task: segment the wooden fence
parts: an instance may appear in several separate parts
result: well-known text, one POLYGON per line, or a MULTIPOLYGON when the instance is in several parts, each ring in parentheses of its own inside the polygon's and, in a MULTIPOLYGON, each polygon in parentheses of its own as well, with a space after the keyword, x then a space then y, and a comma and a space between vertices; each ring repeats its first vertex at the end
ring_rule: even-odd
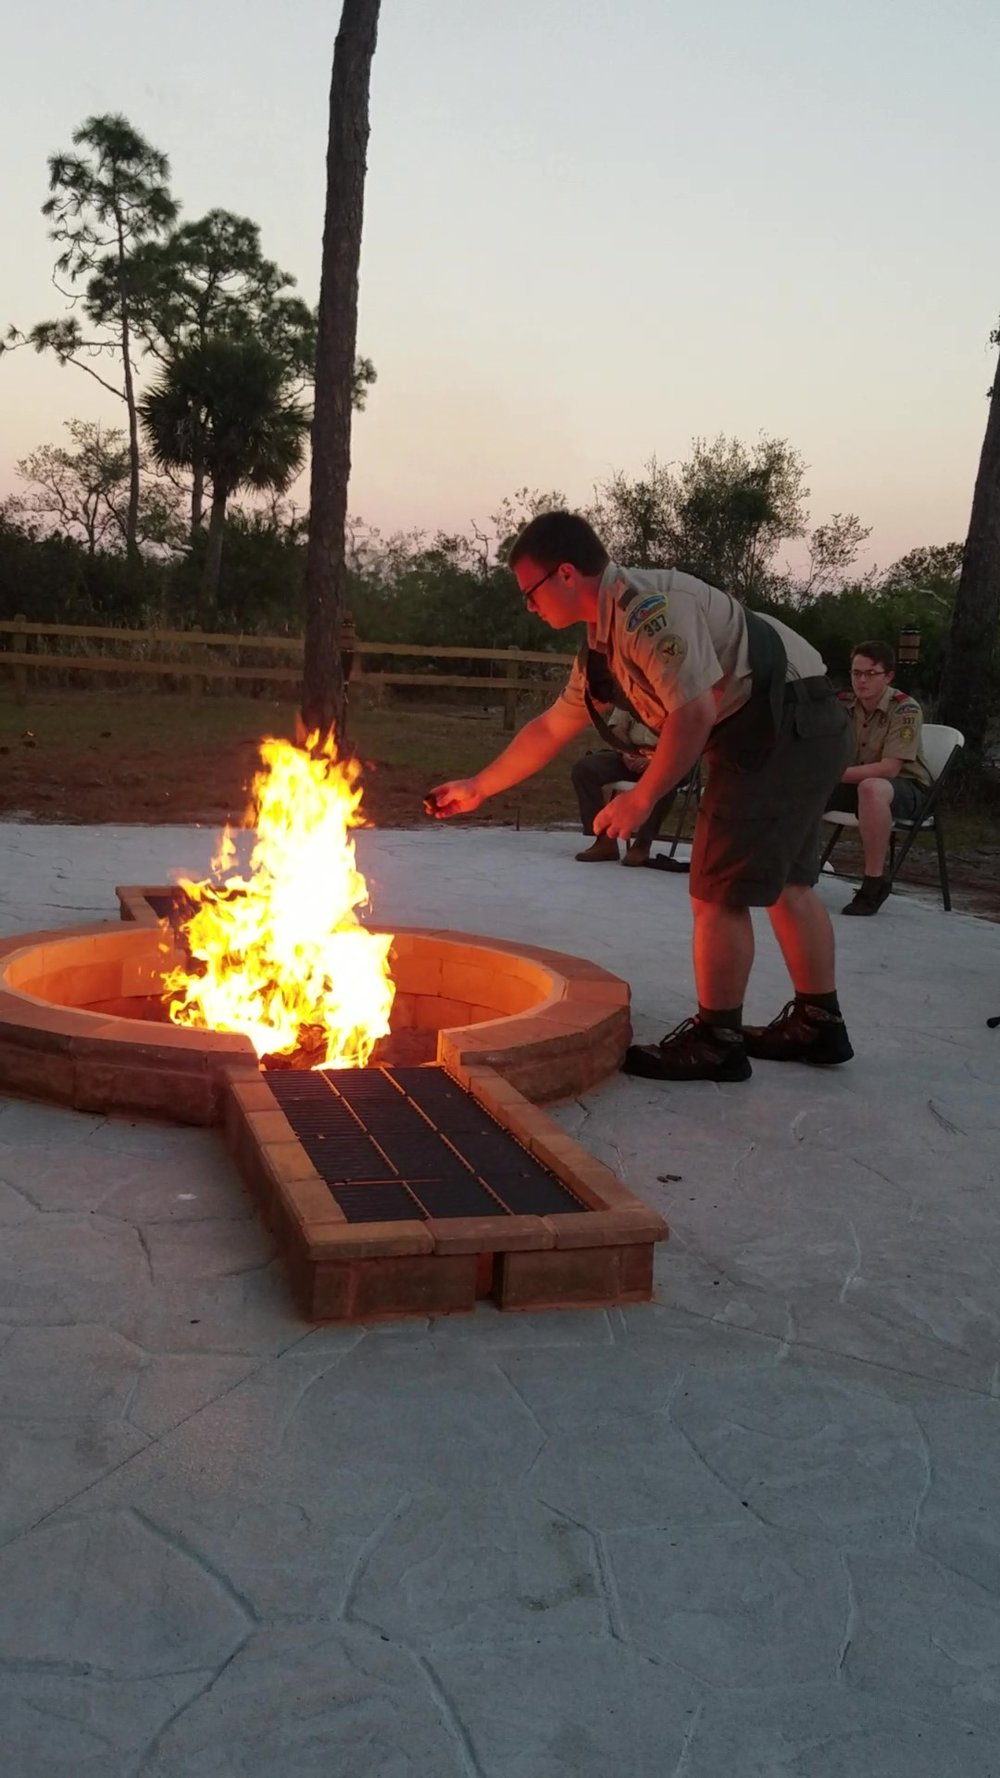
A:
MULTIPOLYGON (((18 617, 0 621, 0 667, 12 672, 16 695, 23 696, 38 674, 75 674, 149 676, 201 690, 209 680, 297 685, 302 676, 302 638, 152 629, 134 630, 96 626, 37 623, 18 617), (253 655, 272 657, 254 662, 253 655), (97 652, 92 644, 106 645, 97 652)), ((502 703, 509 713, 518 693, 540 692, 561 682, 574 656, 542 651, 355 641, 352 682, 374 687, 397 686, 478 690, 486 703, 502 703), (421 671, 365 670, 365 656, 381 659, 420 658, 427 660, 483 661, 493 669, 480 676, 429 669, 421 671), (522 672, 528 666, 551 671, 522 672)))

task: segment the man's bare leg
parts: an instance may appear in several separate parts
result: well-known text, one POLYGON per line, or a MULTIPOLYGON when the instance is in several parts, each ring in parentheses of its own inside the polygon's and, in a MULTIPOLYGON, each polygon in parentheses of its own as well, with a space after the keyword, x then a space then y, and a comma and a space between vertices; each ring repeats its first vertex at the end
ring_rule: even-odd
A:
POLYGON ((767 912, 797 995, 828 994, 835 992, 835 945, 832 923, 824 905, 814 890, 806 885, 786 885, 778 901, 767 912))
POLYGON ((749 909, 707 902, 691 897, 694 918, 693 947, 695 981, 700 1007, 716 1009, 734 1009, 742 1006, 754 956, 754 935, 749 909))
POLYGON ((824 1065, 847 1062, 854 1054, 840 1010, 835 985, 835 948, 832 924, 822 902, 813 889, 805 885, 787 885, 768 913, 795 990, 795 998, 768 1027, 744 1026, 744 1043, 749 1056, 762 1060, 795 1061, 824 1065))

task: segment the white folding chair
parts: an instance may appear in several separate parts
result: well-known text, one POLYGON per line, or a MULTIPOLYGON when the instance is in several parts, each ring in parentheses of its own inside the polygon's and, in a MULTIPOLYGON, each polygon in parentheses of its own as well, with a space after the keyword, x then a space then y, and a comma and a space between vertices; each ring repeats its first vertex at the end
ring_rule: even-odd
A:
MULTIPOLYGON (((895 821, 891 832, 888 880, 891 888, 918 833, 932 828, 935 837, 941 891, 944 911, 951 911, 951 903, 944 836, 940 816, 940 798, 945 782, 964 743, 964 735, 957 729, 946 725, 924 724, 921 736, 922 753, 931 775, 931 782, 913 820, 895 821), (897 845, 897 836, 901 837, 901 844, 897 845)), ((838 840, 846 829, 859 827, 857 815, 845 811, 827 810, 822 819, 833 829, 822 855, 823 866, 829 860, 838 840)))

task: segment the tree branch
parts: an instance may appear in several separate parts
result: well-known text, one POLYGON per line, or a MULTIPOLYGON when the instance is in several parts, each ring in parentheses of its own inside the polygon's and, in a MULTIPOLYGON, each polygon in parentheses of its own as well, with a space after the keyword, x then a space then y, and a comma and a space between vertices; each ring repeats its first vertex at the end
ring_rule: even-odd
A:
POLYGON ((75 357, 59 355, 59 362, 65 364, 72 364, 84 371, 100 384, 104 388, 118 398, 124 400, 124 396, 121 390, 109 383, 88 365, 75 357))

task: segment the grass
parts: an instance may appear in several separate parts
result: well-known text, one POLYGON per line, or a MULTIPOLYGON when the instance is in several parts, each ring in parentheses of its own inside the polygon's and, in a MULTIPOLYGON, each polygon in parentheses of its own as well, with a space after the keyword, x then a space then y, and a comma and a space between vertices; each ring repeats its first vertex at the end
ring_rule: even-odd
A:
MULTIPOLYGON (((7 688, 0 697, 0 814, 53 821, 137 823, 241 820, 257 762, 259 741, 267 736, 292 737, 296 711, 293 701, 262 698, 72 691, 30 694, 20 703, 7 688)), ((422 797, 431 785, 475 772, 507 744, 500 711, 368 702, 357 696, 350 718, 350 742, 365 766, 365 809, 375 825, 411 825, 423 821, 422 797)), ((573 748, 532 780, 485 805, 475 819, 499 824, 547 825, 576 822, 576 805, 568 777, 573 748)), ((585 751, 589 740, 582 736, 577 750, 585 751)))
MULTIPOLYGON (((19 703, 8 685, 0 689, 0 816, 87 823, 240 822, 244 816, 262 737, 293 735, 296 710, 293 700, 184 694, 68 690, 30 694, 19 703)), ((413 826, 423 822, 422 798, 427 788, 448 778, 469 776, 496 755, 509 739, 499 710, 374 700, 364 692, 354 697, 349 726, 351 744, 365 765, 365 812, 375 826, 413 826)), ((589 731, 535 778, 488 802, 472 819, 478 824, 575 827, 578 812, 568 775, 573 756, 594 744, 589 731)), ((996 854, 1000 839, 996 815, 964 800, 947 812, 949 854, 996 854)), ((930 843, 922 838, 913 849, 917 867, 930 843)), ((848 870, 853 864, 847 843, 836 853, 848 870)), ((519 722, 533 711, 523 705, 519 722)))

